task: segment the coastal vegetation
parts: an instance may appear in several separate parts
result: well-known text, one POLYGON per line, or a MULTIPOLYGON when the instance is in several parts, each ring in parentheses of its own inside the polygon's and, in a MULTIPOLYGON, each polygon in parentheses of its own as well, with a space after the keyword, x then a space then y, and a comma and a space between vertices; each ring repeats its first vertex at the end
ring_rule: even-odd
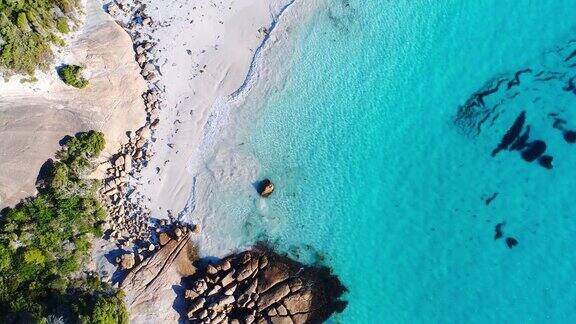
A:
POLYGON ((68 33, 70 29, 69 22, 75 11, 80 5, 79 0, 20 0, 16 1, 0 0, 0 64, 3 74, 16 74, 33 75, 36 69, 46 69, 53 55, 51 45, 63 46, 65 43, 59 35, 68 33))
POLYGON ((76 65, 65 65, 59 69, 58 73, 62 80, 67 84, 77 88, 85 88, 88 84, 88 80, 82 77, 82 73, 83 67, 76 65))
POLYGON ((95 274, 83 271, 82 265, 88 258, 91 238, 102 235, 101 225, 107 215, 97 199, 98 181, 88 177, 95 170, 95 160, 103 149, 106 142, 102 133, 90 131, 69 138, 56 157, 38 188, 39 193, 34 197, 26 199, 14 208, 3 211, 0 221, 0 323, 23 322, 45 322, 48 318, 83 323, 126 323, 128 317, 121 292, 102 282, 95 274))

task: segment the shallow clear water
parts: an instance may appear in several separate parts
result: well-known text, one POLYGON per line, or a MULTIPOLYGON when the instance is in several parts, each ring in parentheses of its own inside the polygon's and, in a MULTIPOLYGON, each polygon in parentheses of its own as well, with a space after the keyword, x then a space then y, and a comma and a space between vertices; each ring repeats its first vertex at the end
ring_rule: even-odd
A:
POLYGON ((576 254, 573 249, 576 226, 575 189, 576 145, 566 143, 559 128, 576 129, 576 92, 570 92, 568 80, 576 74, 576 58, 566 60, 576 45, 575 1, 350 1, 333 1, 328 11, 321 12, 299 35, 289 71, 280 88, 269 92, 247 133, 236 141, 236 149, 258 165, 252 180, 268 177, 274 181, 278 190, 266 201, 252 194, 239 194, 234 185, 215 188, 215 213, 222 213, 222 224, 233 222, 248 242, 265 238, 297 258, 329 264, 349 288, 347 310, 333 319, 343 323, 576 323, 576 254), (531 125, 530 141, 540 139, 547 143, 546 153, 554 157, 552 170, 522 160, 519 152, 504 150, 492 158, 490 154, 521 111, 526 109, 526 123, 531 125), (482 98, 485 105, 462 107, 478 90, 491 89, 490 80, 506 79, 497 92, 482 98), (520 84, 507 87, 517 71, 531 67, 532 71, 519 76, 520 84), (504 237, 495 241, 495 224, 503 222, 504 237), (506 246, 505 237, 514 237, 520 243, 511 249, 506 246), (553 126, 556 117, 565 120, 567 124, 553 126), (497 192, 490 204, 485 201, 497 192))

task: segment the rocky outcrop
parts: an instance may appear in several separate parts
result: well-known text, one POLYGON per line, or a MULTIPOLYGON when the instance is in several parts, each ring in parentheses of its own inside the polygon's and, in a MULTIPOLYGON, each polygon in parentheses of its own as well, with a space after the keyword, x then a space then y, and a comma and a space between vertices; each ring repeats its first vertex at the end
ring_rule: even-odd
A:
POLYGON ((160 69, 156 64, 153 55, 156 51, 156 44, 149 40, 142 39, 140 34, 135 29, 135 21, 143 20, 144 25, 147 19, 151 21, 144 11, 145 7, 139 1, 133 2, 122 0, 117 0, 105 6, 109 14, 132 36, 134 60, 139 66, 140 74, 148 84, 148 90, 142 94, 146 115, 146 123, 135 132, 131 131, 126 132, 128 138, 123 138, 123 144, 120 149, 111 159, 111 167, 107 168, 102 191, 103 197, 109 216, 105 223, 106 229, 110 229, 106 238, 117 243, 121 249, 129 248, 134 243, 140 241, 146 241, 150 238, 148 226, 150 219, 150 211, 146 206, 146 198, 141 194, 133 180, 140 178, 140 173, 154 153, 149 144, 160 121, 160 112, 162 104, 163 91, 155 84, 156 78, 156 73, 160 73, 160 69), (130 17, 128 25, 121 22, 128 17, 130 17))
POLYGON ((182 278, 193 275, 196 270, 192 264, 197 258, 197 252, 190 241, 189 234, 185 233, 177 239, 169 238, 165 245, 154 254, 135 266, 127 275, 120 286, 126 293, 125 301, 129 311, 131 323, 176 323, 180 316, 176 309, 176 301, 179 294, 183 294, 184 289, 181 285, 182 278))
POLYGON ((214 264, 208 265, 203 272, 196 276, 186 291, 185 296, 188 301, 187 318, 193 323, 319 323, 326 321, 334 312, 341 312, 347 303, 339 299, 346 290, 337 277, 331 274, 329 268, 307 266, 277 254, 263 247, 259 247, 252 250, 229 256, 214 264))
MULTIPOLYGON (((152 126, 149 122, 134 132, 128 131, 124 143, 117 154, 112 158, 106 171, 101 190, 102 200, 108 212, 108 217, 104 225, 107 234, 106 238, 117 242, 121 248, 126 248, 138 241, 145 241, 149 239, 149 231, 150 211, 143 206, 143 197, 134 194, 134 189, 130 184, 130 178, 144 167, 146 160, 151 153, 147 144, 151 137, 152 126)), ((156 91, 150 90, 142 95, 147 108, 158 105, 158 95, 156 91)))
POLYGON ((107 148, 103 154, 104 158, 118 149, 126 131, 137 128, 146 118, 141 95, 147 87, 139 72, 140 68, 134 60, 131 37, 102 11, 100 1, 86 1, 86 24, 70 41, 70 53, 69 62, 85 66, 84 72, 89 81, 89 85, 81 90, 68 86, 61 81, 56 72, 41 74, 41 82, 29 85, 9 86, 2 84, 0 94, 0 188, 0 207, 12 206, 21 199, 36 193, 36 181, 41 165, 59 149, 59 141, 65 136, 82 131, 93 130, 102 131, 106 136, 107 148))

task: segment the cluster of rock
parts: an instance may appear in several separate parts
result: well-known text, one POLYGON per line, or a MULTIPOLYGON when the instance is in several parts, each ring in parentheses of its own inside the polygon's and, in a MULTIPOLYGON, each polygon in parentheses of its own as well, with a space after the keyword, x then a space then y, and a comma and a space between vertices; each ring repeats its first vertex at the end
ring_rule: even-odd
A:
POLYGON ((121 282, 120 287, 126 293, 125 302, 130 314, 130 323, 178 323, 182 313, 184 312, 182 278, 190 277, 196 273, 196 267, 192 264, 198 260, 198 253, 190 238, 192 230, 176 239, 175 233, 169 233, 170 240, 153 254, 127 271, 126 277, 121 282))
MULTIPOLYGON (((170 223, 166 220, 160 220, 157 228, 151 221, 150 210, 145 207, 144 198, 136 193, 129 181, 131 177, 136 177, 145 165, 148 158, 153 155, 149 145, 153 132, 159 123, 159 112, 161 104, 159 93, 155 90, 149 90, 142 95, 145 104, 147 115, 147 123, 135 132, 127 132, 127 142, 121 146, 119 151, 110 162, 110 166, 107 170, 107 174, 102 190, 102 199, 108 212, 107 220, 104 224, 105 238, 116 243, 119 248, 126 251, 116 261, 121 268, 130 269, 150 255, 167 239, 165 237, 169 231, 177 239, 189 232, 189 227, 171 219, 170 223)), ((195 226, 194 230, 199 231, 199 227, 195 226)))
POLYGON ((146 5, 139 2, 140 1, 116 0, 111 3, 107 6, 107 12, 112 16, 116 18, 121 18, 130 17, 130 20, 124 27, 128 29, 133 29, 137 24, 141 24, 143 26, 152 26, 153 22, 152 18, 146 14, 145 9, 146 9, 146 5))
POLYGON ((145 165, 148 158, 154 154, 149 144, 154 131, 158 127, 160 120, 159 118, 162 100, 160 91, 153 85, 158 69, 153 63, 152 55, 155 51, 155 45, 152 41, 137 40, 141 37, 136 28, 136 23, 144 25, 152 25, 152 20, 144 14, 145 6, 137 1, 117 0, 107 6, 107 12, 129 32, 134 40, 135 58, 141 69, 141 75, 150 83, 150 89, 142 94, 147 115, 146 124, 134 132, 127 132, 127 140, 111 161, 111 166, 107 170, 107 174, 102 191, 103 199, 108 212, 108 218, 105 225, 106 238, 116 242, 121 249, 129 249, 134 245, 151 247, 150 210, 145 207, 144 197, 138 193, 130 183, 130 178, 138 178, 138 174, 145 165), (130 21, 124 25, 121 21, 130 21))
POLYGON ((140 206, 139 201, 133 201, 133 191, 130 190, 129 181, 130 175, 136 170, 141 168, 148 154, 146 145, 151 135, 151 126, 147 124, 135 132, 128 132, 128 140, 126 144, 122 145, 120 152, 115 156, 106 172, 107 173, 102 190, 102 197, 108 212, 108 217, 104 225, 104 230, 108 231, 107 238, 118 240, 130 244, 137 240, 144 240, 148 239, 148 226, 150 215, 149 211, 145 210, 140 206))
POLYGON ((152 56, 156 51, 156 44, 148 40, 143 40, 140 33, 137 28, 139 25, 143 27, 151 27, 153 24, 152 18, 145 13, 146 6, 137 2, 128 2, 125 0, 116 0, 116 2, 112 2, 107 8, 108 13, 118 21, 131 35, 134 40, 135 58, 141 69, 141 75, 149 82, 154 82, 157 76, 156 74, 159 69, 153 62, 152 56))
POLYGON ((187 318, 194 323, 321 323, 328 319, 335 312, 341 312, 346 306, 346 302, 339 299, 346 290, 336 276, 332 275, 327 267, 310 267, 274 253, 268 249, 258 248, 226 257, 217 263, 208 265, 204 271, 197 274, 184 294, 188 301, 187 318))
POLYGON ((157 128, 160 121, 159 117, 161 106, 161 100, 157 91, 151 90, 143 94, 144 104, 145 102, 145 108, 147 115, 147 125, 149 125, 150 130, 153 131, 157 128))
POLYGON ((151 42, 147 41, 142 42, 137 44, 135 48, 136 54, 136 60, 141 68, 141 75, 149 82, 154 82, 156 79, 156 72, 160 69, 149 60, 148 56, 150 52, 155 50, 154 48, 155 44, 151 42))
POLYGON ((151 226, 149 231, 151 234, 150 240, 146 241, 142 241, 136 245, 134 249, 130 251, 126 251, 121 255, 116 258, 116 262, 120 268, 127 270, 132 269, 137 264, 138 264, 166 245, 173 240, 179 242, 184 239, 188 239, 189 234, 200 234, 200 229, 199 225, 191 226, 176 221, 169 223, 165 220, 160 220, 157 226, 151 226))

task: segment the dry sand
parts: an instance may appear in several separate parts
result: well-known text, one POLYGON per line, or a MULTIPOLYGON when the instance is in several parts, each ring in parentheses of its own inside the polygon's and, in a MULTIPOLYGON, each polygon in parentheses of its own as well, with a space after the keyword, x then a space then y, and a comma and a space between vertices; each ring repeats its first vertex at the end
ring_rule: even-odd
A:
POLYGON ((22 85, 15 77, 8 83, 0 84, 0 207, 13 205, 23 198, 35 194, 35 181, 41 166, 47 159, 51 158, 59 147, 59 142, 64 136, 91 129, 104 131, 108 143, 106 155, 116 151, 127 130, 135 129, 144 123, 145 116, 144 105, 141 95, 148 87, 139 73, 139 68, 134 60, 134 55, 131 39, 127 33, 102 11, 102 4, 99 0, 87 2, 86 11, 87 22, 71 40, 70 47, 58 55, 62 62, 78 64, 86 66, 85 75, 91 83, 86 89, 78 89, 67 86, 60 81, 55 70, 39 74, 39 82, 31 85, 22 85))

